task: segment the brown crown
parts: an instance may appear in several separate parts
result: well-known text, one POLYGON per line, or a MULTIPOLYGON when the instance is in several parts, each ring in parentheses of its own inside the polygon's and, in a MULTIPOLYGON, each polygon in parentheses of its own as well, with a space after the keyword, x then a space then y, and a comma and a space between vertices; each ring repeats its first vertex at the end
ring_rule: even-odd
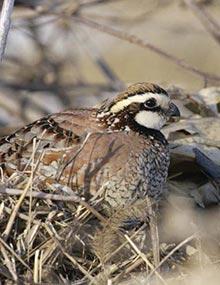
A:
POLYGON ((133 96, 137 94, 144 94, 150 92, 152 93, 163 94, 167 96, 168 96, 168 94, 164 89, 157 85, 156 84, 143 82, 144 83, 138 83, 131 85, 124 91, 120 93, 119 94, 117 97, 117 101, 128 98, 128 97, 133 96))

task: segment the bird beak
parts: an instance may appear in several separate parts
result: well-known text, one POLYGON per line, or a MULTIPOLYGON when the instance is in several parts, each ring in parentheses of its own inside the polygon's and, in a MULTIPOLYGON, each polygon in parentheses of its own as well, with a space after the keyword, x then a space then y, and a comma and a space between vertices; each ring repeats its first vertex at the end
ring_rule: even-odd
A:
POLYGON ((169 108, 167 112, 167 115, 170 117, 180 117, 180 112, 178 108, 174 103, 170 103, 169 108))

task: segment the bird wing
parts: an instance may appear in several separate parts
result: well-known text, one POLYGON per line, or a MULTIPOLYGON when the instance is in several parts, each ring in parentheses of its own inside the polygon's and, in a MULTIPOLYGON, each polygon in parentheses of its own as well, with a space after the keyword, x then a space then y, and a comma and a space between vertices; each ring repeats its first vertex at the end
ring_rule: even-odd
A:
POLYGON ((3 168, 12 168, 12 171, 18 170, 22 170, 30 159, 32 153, 35 151, 35 159, 45 151, 49 149, 54 149, 58 152, 67 148, 79 145, 88 132, 94 131, 97 127, 93 114, 95 110, 86 110, 88 109, 75 110, 71 109, 60 113, 50 115, 42 118, 20 129, 8 136, 3 137, 0 141, 0 163, 3 168))

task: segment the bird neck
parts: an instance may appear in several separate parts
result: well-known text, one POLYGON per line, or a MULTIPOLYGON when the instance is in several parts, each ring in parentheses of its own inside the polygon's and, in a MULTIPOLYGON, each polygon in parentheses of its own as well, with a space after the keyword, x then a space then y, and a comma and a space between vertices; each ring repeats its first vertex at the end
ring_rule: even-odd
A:
POLYGON ((165 137, 161 131, 156 129, 146 127, 139 124, 134 120, 133 119, 130 123, 130 129, 135 132, 146 137, 154 140, 159 141, 164 144, 168 144, 168 143, 165 137))
POLYGON ((112 131, 122 131, 129 132, 131 131, 140 135, 159 141, 164 144, 167 144, 167 141, 163 134, 158 130, 152 128, 148 128, 139 124, 135 121, 133 117, 130 117, 126 114, 120 113, 122 114, 117 114, 117 116, 111 113, 101 113, 97 112, 96 117, 100 124, 101 123, 107 130, 112 131))

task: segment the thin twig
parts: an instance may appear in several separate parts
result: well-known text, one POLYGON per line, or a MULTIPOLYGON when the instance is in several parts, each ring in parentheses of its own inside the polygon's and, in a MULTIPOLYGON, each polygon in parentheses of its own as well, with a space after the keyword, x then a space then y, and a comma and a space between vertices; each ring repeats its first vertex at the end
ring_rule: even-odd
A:
MULTIPOLYGON (((18 217, 23 220, 26 221, 30 220, 29 219, 29 216, 22 213, 18 213, 17 216, 18 217)), ((4 207, 4 211, 9 214, 11 214, 13 210, 12 209, 5 206, 4 207)), ((31 222, 36 225, 41 225, 41 220, 38 220, 36 219, 31 222)), ((21 194, 20 192, 19 196, 21 194)))
POLYGON ((154 264, 155 268, 159 263, 160 261, 160 257, 159 240, 159 236, 157 224, 157 218, 154 208, 153 210, 153 205, 152 200, 148 197, 146 198, 147 202, 147 206, 149 215, 150 222, 149 220, 150 231, 150 235, 151 237, 153 256, 154 260, 154 264))
MULTIPOLYGON (((27 193, 32 185, 33 179, 33 172, 31 172, 31 173, 25 188, 21 194, 21 195, 17 203, 14 208, 12 213, 9 219, 6 227, 2 235, 4 240, 7 241, 9 235, 13 226, 14 222, 15 219, 18 213, 20 207, 23 201, 26 196, 27 193)), ((33 147, 32 155, 31 156, 31 160, 34 161, 35 153, 36 149, 33 147)), ((36 144, 34 141, 33 146, 37 145, 36 144)), ((36 141, 36 139, 33 140, 36 141)))
MULTIPOLYGON (((137 268, 143 263, 144 263, 144 260, 138 256, 137 257, 135 261, 132 261, 131 265, 127 267, 123 270, 124 271, 120 273, 114 277, 113 281, 117 281, 121 279, 120 278, 124 276, 128 276, 128 273, 130 273, 137 268)), ((148 285, 150 284, 146 283, 144 284, 148 285)))
MULTIPOLYGON (((105 259, 105 263, 107 264, 110 259, 114 256, 123 248, 129 243, 127 239, 126 240, 125 235, 122 236, 125 238, 125 241, 115 250, 109 255, 108 254, 106 258, 105 259)), ((138 230, 133 233, 130 237, 131 240, 139 234, 142 230, 146 228, 146 224, 143 224, 138 230)), ((99 268, 103 266, 101 263, 100 264, 93 268, 90 272, 90 274, 91 274, 97 271, 97 268, 99 268)), ((120 279, 120 276, 127 272, 126 269, 118 275, 114 277, 114 281, 116 281, 119 277, 120 279)), ((144 261, 142 260, 141 260, 140 264, 144 261)))
POLYGON ((103 74, 109 82, 109 83, 115 87, 115 89, 119 91, 125 87, 124 83, 120 80, 116 74, 109 65, 103 57, 99 49, 95 44, 92 37, 89 33, 86 33, 87 38, 89 39, 88 44, 89 45, 84 45, 83 39, 81 37, 79 33, 75 33, 74 36, 77 37, 78 40, 81 45, 82 48, 84 48, 85 52, 91 57, 94 62, 99 68, 102 72, 103 74))
MULTIPOLYGON (((33 198, 44 199, 48 199, 52 200, 59 201, 73 202, 81 204, 83 206, 93 214, 100 220, 103 222, 105 222, 106 221, 104 217, 100 214, 91 206, 86 202, 83 200, 78 196, 73 194, 70 196, 61 195, 57 194, 52 194, 41 192, 33 191, 31 192, 29 191, 25 193, 26 198, 27 197, 30 197, 31 194, 33 198)), ((0 188, 0 193, 5 194, 18 196, 24 193, 24 190, 15 189, 9 188, 4 188, 2 185, 0 188)))
MULTIPOLYGON (((86 144, 88 140, 91 135, 90 131, 86 136, 80 147, 77 151, 75 155, 69 160, 65 164, 62 168, 60 172, 60 173, 57 174, 57 178, 58 182, 60 180, 63 173, 66 167, 72 162, 73 162, 83 149, 86 144)), ((70 180, 71 177, 70 175, 69 179, 70 180)), ((68 185, 69 183, 70 181, 69 182, 68 180, 68 185)))
POLYGON ((55 235, 48 225, 45 224, 47 231, 52 239, 59 248, 64 255, 76 266, 77 266, 80 271, 94 284, 94 279, 86 269, 84 269, 84 267, 79 264, 75 258, 65 251, 65 249, 60 242, 55 236, 55 235))
POLYGON ((6 45, 8 35, 11 23, 11 16, 13 9, 14 4, 14 0, 4 0, 1 13, 0 24, 0 60, 4 59, 3 58, 4 53, 6 45))
POLYGON ((151 271, 147 278, 146 283, 154 273, 156 273, 159 268, 168 258, 174 254, 174 252, 175 252, 184 245, 190 241, 196 238, 197 236, 198 235, 194 234, 184 240, 180 243, 164 257, 158 265, 157 268, 156 266, 152 272, 151 271))
POLYGON ((76 21, 80 23, 84 24, 92 28, 97 30, 108 34, 143 48, 146 48, 160 55, 186 70, 187 70, 196 75, 204 79, 209 80, 216 81, 220 81, 220 76, 202 71, 183 60, 176 57, 172 54, 171 54, 152 44, 147 41, 140 38, 133 34, 130 34, 126 32, 118 30, 109 26, 99 23, 96 22, 90 19, 80 16, 73 16, 72 18, 76 21))
MULTIPOLYGON (((105 262, 107 263, 108 260, 109 262, 110 258, 112 258, 114 256, 123 248, 128 244, 128 240, 126 239, 119 247, 108 256, 107 255, 105 262)), ((131 235, 130 238, 132 240, 143 230, 147 227, 146 224, 143 224, 140 228, 131 235)), ((125 235, 124 236, 125 238, 125 235)))
POLYGON ((29 270, 32 274, 32 270, 31 269, 23 260, 8 244, 0 237, 0 242, 1 246, 3 246, 19 261, 20 261, 21 264, 27 268, 27 270, 29 270))
POLYGON ((204 27, 216 41, 219 45, 220 43, 220 24, 216 22, 214 18, 205 10, 203 9, 201 5, 199 5, 196 1, 192 0, 185 0, 186 5, 190 8, 200 21, 204 27))
POLYGON ((125 235, 125 237, 129 243, 135 251, 146 264, 150 269, 154 271, 156 275, 163 284, 167 284, 165 280, 162 277, 156 270, 155 268, 147 258, 145 254, 141 252, 138 248, 130 238, 128 235, 125 235))
POLYGON ((14 267, 13 264, 8 256, 6 249, 4 248, 2 244, 0 244, 0 250, 4 258, 5 262, 6 265, 8 269, 11 274, 14 281, 16 282, 18 281, 18 277, 14 267))

